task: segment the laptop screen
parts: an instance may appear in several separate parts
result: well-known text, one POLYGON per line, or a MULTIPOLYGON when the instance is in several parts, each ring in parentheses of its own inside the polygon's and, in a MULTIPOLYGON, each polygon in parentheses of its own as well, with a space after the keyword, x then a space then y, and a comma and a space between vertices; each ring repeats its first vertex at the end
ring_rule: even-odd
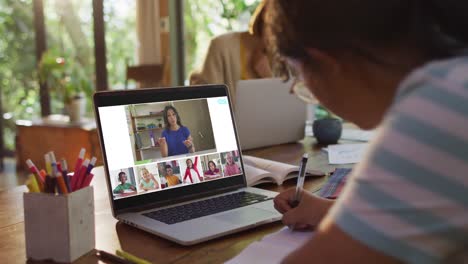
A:
POLYGON ((146 89, 138 91, 119 92, 114 95, 109 92, 114 99, 99 100, 95 99, 99 127, 108 178, 108 183, 113 200, 134 200, 145 197, 159 197, 159 200, 170 199, 171 195, 161 195, 165 193, 173 193, 191 190, 195 192, 204 190, 195 185, 204 186, 212 190, 226 186, 222 182, 234 177, 242 177, 242 166, 229 99, 224 86, 204 88, 216 93, 196 93, 192 90, 187 90, 182 99, 176 91, 195 88, 173 88, 174 94, 166 91, 170 89, 146 89))

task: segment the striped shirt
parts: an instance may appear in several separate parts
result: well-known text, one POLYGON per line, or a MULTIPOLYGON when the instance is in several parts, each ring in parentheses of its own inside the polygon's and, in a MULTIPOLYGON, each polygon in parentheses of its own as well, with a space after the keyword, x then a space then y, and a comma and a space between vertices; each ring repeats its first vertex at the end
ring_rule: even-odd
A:
POLYGON ((364 159, 353 171, 347 186, 328 216, 345 232, 355 239, 372 248, 407 263, 468 263, 468 56, 429 64, 411 74, 400 86, 392 106, 384 120, 364 159))

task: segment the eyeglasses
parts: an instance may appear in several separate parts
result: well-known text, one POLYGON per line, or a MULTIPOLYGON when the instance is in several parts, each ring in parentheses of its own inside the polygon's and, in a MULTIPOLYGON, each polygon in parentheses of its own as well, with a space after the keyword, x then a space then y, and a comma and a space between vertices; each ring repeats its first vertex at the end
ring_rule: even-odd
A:
POLYGON ((319 102, 302 80, 298 79, 295 78, 291 87, 291 88, 290 92, 295 94, 299 99, 308 104, 318 104, 319 102))
POLYGON ((296 69, 298 68, 293 61, 289 60, 283 60, 279 63, 283 64, 278 67, 280 76, 282 76, 283 80, 286 81, 293 80, 290 90, 290 93, 295 94, 299 99, 308 104, 318 104, 318 101, 307 86, 305 84, 300 73, 296 69))

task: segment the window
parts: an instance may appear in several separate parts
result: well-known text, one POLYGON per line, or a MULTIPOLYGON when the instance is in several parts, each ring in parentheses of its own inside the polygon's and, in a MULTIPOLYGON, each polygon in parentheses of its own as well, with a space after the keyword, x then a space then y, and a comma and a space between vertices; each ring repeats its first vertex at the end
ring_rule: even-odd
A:
POLYGON ((36 68, 35 45, 33 18, 33 9, 32 0, 0 0, 0 43, 0 85, 2 112, 4 120, 4 138, 6 151, 10 152, 15 149, 14 143, 15 133, 15 120, 20 119, 31 119, 40 115, 39 105, 37 101, 39 94, 38 84, 36 80, 36 68))
POLYGON ((186 74, 200 68, 207 51, 210 39, 218 35, 231 31, 247 31, 251 15, 260 1, 258 0, 221 0, 217 1, 203 0, 185 0, 184 5, 185 39, 185 62, 186 74))

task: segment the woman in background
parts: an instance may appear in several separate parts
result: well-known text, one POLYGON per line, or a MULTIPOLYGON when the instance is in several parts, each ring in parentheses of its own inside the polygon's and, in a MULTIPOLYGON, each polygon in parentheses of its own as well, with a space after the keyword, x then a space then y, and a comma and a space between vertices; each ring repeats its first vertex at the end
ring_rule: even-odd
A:
POLYGON ((178 112, 174 106, 166 106, 163 112, 165 127, 158 141, 160 148, 162 157, 193 153, 195 150, 192 137, 188 128, 182 125, 181 119, 178 112))
POLYGON ((190 84, 227 84, 231 96, 231 100, 235 100, 236 85, 239 80, 243 80, 263 78, 268 78, 272 77, 270 66, 270 62, 266 52, 266 47, 263 38, 263 32, 264 22, 263 18, 265 3, 267 1, 262 1, 257 8, 252 16, 249 27, 249 31, 243 32, 231 32, 218 36, 211 40, 204 62, 200 71, 191 74, 190 79, 190 84))

